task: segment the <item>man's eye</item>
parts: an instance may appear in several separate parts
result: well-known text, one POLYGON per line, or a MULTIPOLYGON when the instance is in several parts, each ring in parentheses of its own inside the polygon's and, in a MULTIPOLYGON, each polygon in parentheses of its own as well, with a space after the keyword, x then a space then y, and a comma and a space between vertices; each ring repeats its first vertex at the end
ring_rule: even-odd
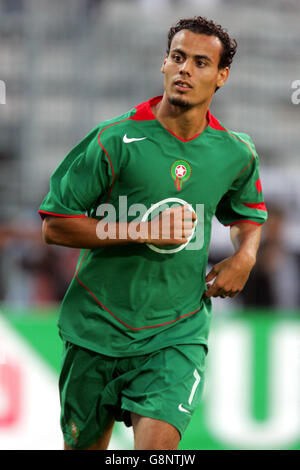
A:
POLYGON ((181 59, 182 58, 178 55, 174 55, 173 57, 175 61, 179 62, 181 59))
POLYGON ((197 65, 201 67, 206 65, 205 62, 201 61, 197 61, 197 65))

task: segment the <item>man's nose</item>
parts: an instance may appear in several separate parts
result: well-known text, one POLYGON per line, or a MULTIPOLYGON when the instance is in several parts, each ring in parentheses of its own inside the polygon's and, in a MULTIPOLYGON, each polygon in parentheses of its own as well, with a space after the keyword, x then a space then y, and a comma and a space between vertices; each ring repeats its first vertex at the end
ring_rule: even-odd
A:
POLYGON ((191 61, 187 59, 181 64, 180 73, 181 74, 186 74, 190 76, 192 72, 192 65, 191 61))

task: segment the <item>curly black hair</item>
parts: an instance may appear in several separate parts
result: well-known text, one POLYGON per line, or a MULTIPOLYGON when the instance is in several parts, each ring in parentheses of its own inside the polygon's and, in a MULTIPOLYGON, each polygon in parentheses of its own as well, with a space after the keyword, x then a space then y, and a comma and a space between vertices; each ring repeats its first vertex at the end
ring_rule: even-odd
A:
POLYGON ((168 33, 168 37, 167 54, 169 54, 172 40, 175 34, 184 29, 189 30, 194 33, 203 34, 210 36, 215 36, 219 38, 223 46, 223 50, 221 54, 219 63, 218 68, 221 69, 226 67, 230 67, 237 48, 237 41, 231 38, 227 32, 227 31, 222 28, 222 26, 217 24, 212 20, 208 20, 204 17, 196 16, 192 18, 180 19, 175 25, 171 27, 168 33))

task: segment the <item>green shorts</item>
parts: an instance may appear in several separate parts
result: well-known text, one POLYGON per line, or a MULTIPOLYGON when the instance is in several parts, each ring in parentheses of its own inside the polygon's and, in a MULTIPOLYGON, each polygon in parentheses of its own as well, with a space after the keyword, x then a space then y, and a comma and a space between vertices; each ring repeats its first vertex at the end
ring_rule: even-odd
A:
POLYGON ((131 426, 130 412, 171 423, 177 429, 182 436, 191 418, 201 399, 204 382, 205 357, 207 352, 206 347, 199 344, 171 346, 146 355, 122 358, 116 358, 108 357, 66 342, 63 351, 63 363, 59 381, 61 408, 61 426, 66 444, 72 448, 83 449, 89 447, 97 441, 109 426, 113 420, 123 421, 127 426, 131 426))

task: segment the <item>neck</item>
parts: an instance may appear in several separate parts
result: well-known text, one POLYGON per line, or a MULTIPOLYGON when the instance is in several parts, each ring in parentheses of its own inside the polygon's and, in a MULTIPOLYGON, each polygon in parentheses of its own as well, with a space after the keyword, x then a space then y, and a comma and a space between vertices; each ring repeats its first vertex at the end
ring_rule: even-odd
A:
POLYGON ((165 92, 162 99, 162 100, 153 107, 152 111, 158 121, 165 127, 182 139, 187 140, 191 139, 197 135, 202 133, 208 124, 207 113, 210 103, 206 102, 198 106, 187 109, 171 104, 168 100, 165 92))

